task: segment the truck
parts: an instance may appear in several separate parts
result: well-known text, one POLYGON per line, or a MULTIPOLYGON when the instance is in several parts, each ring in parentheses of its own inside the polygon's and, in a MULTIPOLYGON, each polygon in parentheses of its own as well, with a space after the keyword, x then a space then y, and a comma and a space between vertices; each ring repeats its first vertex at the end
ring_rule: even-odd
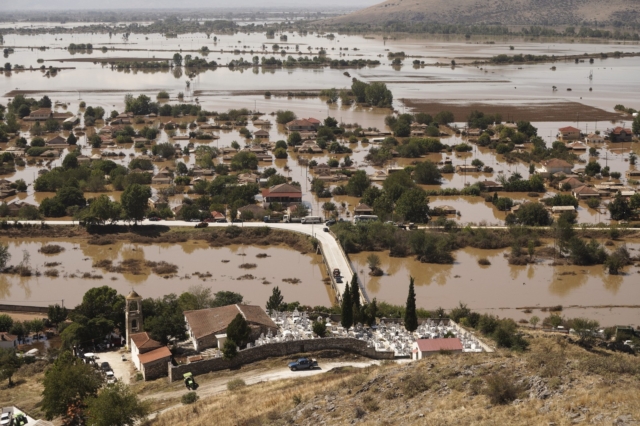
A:
POLYGON ((318 367, 317 361, 315 359, 301 358, 297 360, 297 361, 289 363, 288 365, 291 371, 303 370, 307 369, 310 370, 318 367))
POLYGON ((282 218, 278 216, 264 216, 263 218, 263 222, 266 223, 276 223, 281 222, 281 220, 282 218))
POLYGON ((304 224, 319 224, 323 222, 322 218, 318 216, 309 216, 302 218, 301 223, 304 224))
POLYGON ((283 217, 283 222, 288 223, 300 223, 302 222, 302 218, 298 217, 291 217, 291 215, 287 214, 286 213, 283 217))

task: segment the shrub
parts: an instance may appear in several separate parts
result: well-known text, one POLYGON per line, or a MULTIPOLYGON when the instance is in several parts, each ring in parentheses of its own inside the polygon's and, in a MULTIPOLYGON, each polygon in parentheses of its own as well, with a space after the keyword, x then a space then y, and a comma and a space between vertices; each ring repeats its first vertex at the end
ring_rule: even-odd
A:
POLYGON ((481 258, 478 260, 478 264, 481 265, 486 266, 491 265, 491 262, 486 258, 481 258))
POLYGON ((238 389, 242 388, 246 386, 246 384, 244 380, 237 378, 239 379, 234 379, 228 382, 227 385, 227 389, 230 391, 234 391, 238 389))
POLYGON ((157 99, 169 99, 170 96, 169 96, 168 92, 164 91, 160 91, 157 96, 157 99))
POLYGON ((64 248, 58 245, 52 244, 42 246, 38 251, 41 253, 46 254, 57 254, 65 250, 64 249, 64 248))
POLYGON ((486 386, 484 392, 491 402, 492 404, 501 405, 510 403, 518 398, 523 389, 517 385, 512 377, 498 373, 487 377, 486 382, 486 386))
POLYGON ((181 400, 182 404, 191 404, 196 402, 199 398, 196 392, 192 391, 182 395, 181 400))

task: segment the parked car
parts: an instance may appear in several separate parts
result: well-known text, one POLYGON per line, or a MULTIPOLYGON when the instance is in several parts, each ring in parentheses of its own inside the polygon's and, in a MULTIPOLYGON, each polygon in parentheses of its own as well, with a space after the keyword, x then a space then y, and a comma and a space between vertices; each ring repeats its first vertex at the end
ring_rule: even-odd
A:
POLYGON ((218 219, 217 218, 216 223, 228 223, 227 219, 218 219))
POLYGON ((190 222, 201 222, 201 220, 199 219, 194 218, 189 221, 190 222))
POLYGON ((111 368, 109 363, 107 362, 102 362, 100 365, 101 370, 105 371, 112 371, 112 368, 111 368))
POLYGON ((314 368, 318 368, 318 365, 316 359, 301 358, 297 360, 297 361, 289 363, 288 365, 291 371, 303 370, 307 369, 310 370, 314 368))
POLYGON ((10 413, 6 412, 5 412, 0 415, 0 425, 5 426, 6 426, 10 425, 12 420, 11 415, 10 413))
POLYGON ((157 217, 151 217, 147 219, 150 221, 161 221, 161 218, 157 217))
POLYGON ((330 219, 325 222, 326 227, 327 226, 335 225, 336 221, 335 219, 330 219))
POLYGON ((117 379, 114 374, 114 372, 110 370, 106 372, 106 379, 108 384, 112 384, 116 383, 117 379))

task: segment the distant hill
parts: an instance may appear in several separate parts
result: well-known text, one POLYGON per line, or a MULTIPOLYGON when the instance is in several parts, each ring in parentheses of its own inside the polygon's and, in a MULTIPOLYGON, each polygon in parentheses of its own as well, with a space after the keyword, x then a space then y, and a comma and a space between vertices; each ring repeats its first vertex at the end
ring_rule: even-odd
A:
POLYGON ((623 24, 640 22, 640 1, 635 0, 463 0, 391 0, 342 16, 323 21, 329 25, 358 24, 382 25, 397 22, 409 23, 428 22, 443 24, 455 24, 470 25, 474 24, 509 25, 579 25, 586 23, 593 26, 594 22, 612 24, 617 21, 623 24))

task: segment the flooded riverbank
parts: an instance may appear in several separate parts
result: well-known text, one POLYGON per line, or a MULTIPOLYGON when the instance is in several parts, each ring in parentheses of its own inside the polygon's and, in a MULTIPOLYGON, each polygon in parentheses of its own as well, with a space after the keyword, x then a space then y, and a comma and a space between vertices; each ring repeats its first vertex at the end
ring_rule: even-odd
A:
MULTIPOLYGON (((376 252, 381 261, 380 268, 386 273, 380 277, 369 277, 366 257, 371 253, 350 254, 354 268, 363 280, 369 297, 395 304, 405 304, 410 275, 415 278, 417 306, 432 310, 441 307, 448 309, 453 308, 461 301, 472 309, 517 319, 526 319, 534 315, 543 318, 549 314, 539 309, 560 305, 573 308, 562 315, 591 317, 593 312, 603 325, 626 324, 636 324, 640 315, 640 266, 627 266, 622 275, 609 275, 602 265, 586 266, 563 265, 551 266, 552 259, 540 259, 534 264, 523 266, 511 266, 505 256, 511 249, 489 250, 466 248, 454 253, 456 263, 448 265, 424 264, 410 258, 390 258, 387 253, 376 252), (528 314, 516 309, 524 307, 538 307, 528 314), (478 259, 487 259, 491 265, 483 266, 478 264, 478 259)), ((637 255, 640 244, 627 244, 632 256, 637 255)))
POLYGON ((273 286, 279 286, 286 302, 298 301, 307 305, 328 305, 335 297, 330 286, 323 282, 326 272, 321 255, 308 253, 303 254, 286 247, 233 245, 213 248, 205 241, 192 240, 180 243, 148 244, 136 244, 120 241, 105 245, 92 245, 84 241, 71 242, 67 239, 13 239, 1 238, 0 243, 8 245, 12 256, 9 264, 16 265, 23 261, 24 252, 29 253, 28 263, 32 270, 32 277, 4 274, 0 275, 0 300, 7 303, 44 306, 64 301, 66 306, 74 306, 80 302, 84 293, 90 288, 105 285, 111 286, 125 295, 133 288, 144 297, 160 297, 169 293, 181 294, 191 286, 202 284, 214 291, 232 291, 242 294, 245 302, 263 306, 271 294, 273 286), (155 274, 145 262, 166 262, 177 267, 177 272, 168 274, 155 274), (139 270, 126 269, 122 272, 109 272, 108 265, 116 268, 133 260, 142 265, 139 270), (46 244, 57 244, 64 250, 57 254, 44 254, 38 251, 46 244))

